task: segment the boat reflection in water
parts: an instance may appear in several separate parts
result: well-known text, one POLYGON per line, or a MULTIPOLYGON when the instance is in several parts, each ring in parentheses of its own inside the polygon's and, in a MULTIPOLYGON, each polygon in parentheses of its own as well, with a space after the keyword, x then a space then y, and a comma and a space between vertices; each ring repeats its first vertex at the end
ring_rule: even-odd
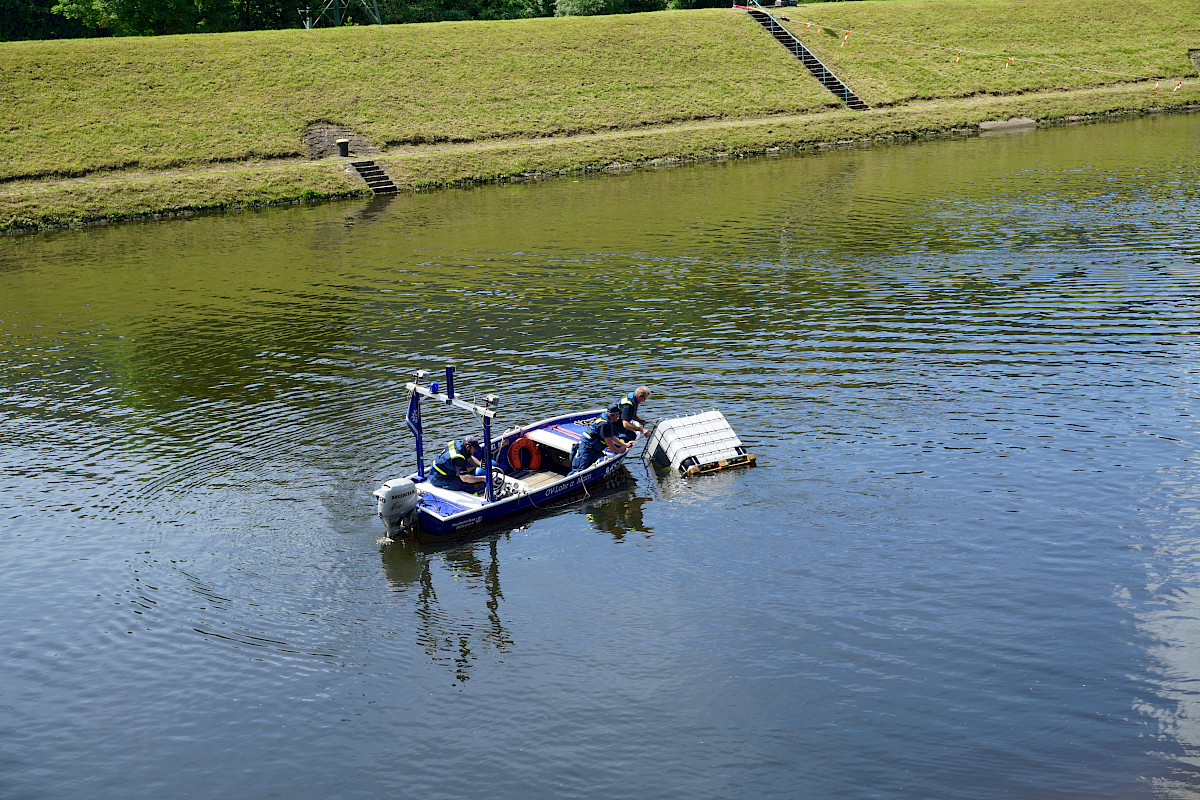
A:
POLYGON ((635 488, 614 491, 585 502, 582 508, 590 523, 599 531, 607 533, 617 542, 623 541, 627 534, 637 534, 646 539, 651 539, 653 532, 645 523, 643 511, 650 498, 639 494, 635 488))
POLYGON ((406 594, 415 589, 415 612, 418 619, 417 636, 418 644, 434 663, 443 664, 452 671, 459 682, 468 681, 479 650, 489 648, 501 653, 509 652, 513 642, 500 617, 500 603, 503 599, 499 574, 498 541, 504 533, 438 550, 399 540, 380 552, 388 583, 396 590, 406 594), (448 574, 453 583, 454 597, 444 602, 438 597, 437 582, 448 574), (479 605, 449 608, 448 603, 465 595, 475 598, 482 595, 482 617, 479 605), (434 564, 440 564, 443 569, 435 570, 434 564))
MULTIPOLYGON (((414 598, 418 643, 433 662, 445 665, 459 683, 470 679, 472 669, 483 652, 511 653, 514 642, 501 617, 501 604, 504 599, 500 578, 499 548, 509 542, 510 534, 525 527, 509 527, 472 540, 443 544, 423 544, 411 539, 400 539, 380 549, 381 559, 388 585, 399 594, 414 598)), ((649 539, 652 533, 643 520, 643 509, 651 498, 630 487, 634 477, 622 466, 599 490, 590 490, 582 505, 578 494, 555 508, 537 511, 538 518, 583 512, 597 530, 607 533, 620 543, 630 533, 649 539)))

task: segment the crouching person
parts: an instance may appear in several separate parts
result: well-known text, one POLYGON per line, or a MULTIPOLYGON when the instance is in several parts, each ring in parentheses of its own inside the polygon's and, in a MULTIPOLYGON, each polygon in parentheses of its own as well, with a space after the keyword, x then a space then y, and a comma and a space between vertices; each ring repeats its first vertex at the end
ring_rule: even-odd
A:
POLYGON ((627 446, 619 437, 618 433, 621 429, 621 415, 618 407, 608 408, 607 413, 591 423, 588 427, 576 450, 568 476, 585 470, 599 459, 606 448, 618 454, 626 452, 627 446))
POLYGON ((430 482, 435 486, 443 488, 467 492, 474 492, 479 484, 486 480, 485 476, 476 474, 474 469, 482 463, 479 456, 482 450, 478 438, 471 435, 461 440, 452 440, 437 457, 430 474, 430 482))

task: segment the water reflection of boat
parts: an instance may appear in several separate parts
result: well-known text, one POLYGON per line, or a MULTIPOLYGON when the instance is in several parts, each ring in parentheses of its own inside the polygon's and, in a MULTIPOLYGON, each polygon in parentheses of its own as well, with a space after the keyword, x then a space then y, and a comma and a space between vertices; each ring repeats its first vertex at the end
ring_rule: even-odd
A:
POLYGON ((611 535, 615 541, 622 541, 628 533, 637 533, 648 539, 652 534, 651 529, 645 524, 643 510, 649 499, 632 491, 622 491, 603 496, 597 496, 585 502, 582 509, 595 528, 611 535))
POLYGON ((491 424, 499 400, 490 394, 482 407, 459 399, 454 390, 453 367, 447 367, 445 391, 434 381, 428 388, 413 382, 406 385, 411 395, 405 422, 416 438, 417 471, 409 476, 388 481, 375 491, 379 516, 384 520, 389 537, 415 536, 425 542, 479 536, 496 523, 573 500, 591 488, 612 484, 628 473, 621 468, 626 454, 605 451, 600 459, 583 471, 569 475, 573 449, 585 434, 587 425, 604 411, 598 409, 570 412, 506 431, 494 442, 491 437, 491 424), (482 495, 432 485, 424 460, 421 405, 422 397, 470 412, 483 420, 483 449, 495 466, 486 472, 482 495))
POLYGON ((501 589, 497 542, 499 535, 486 540, 459 544, 432 551, 406 539, 382 550, 382 563, 389 583, 396 591, 416 591, 414 610, 417 617, 417 638, 433 661, 453 670, 457 681, 469 680, 471 670, 479 656, 479 644, 486 644, 502 654, 509 651, 514 641, 500 617, 501 589), (476 594, 483 591, 485 611, 485 620, 459 609, 450 613, 439 598, 436 572, 450 573, 454 579, 450 584, 451 590, 476 594), (486 560, 482 557, 484 548, 488 551, 486 560), (444 569, 435 571, 435 564, 444 569))

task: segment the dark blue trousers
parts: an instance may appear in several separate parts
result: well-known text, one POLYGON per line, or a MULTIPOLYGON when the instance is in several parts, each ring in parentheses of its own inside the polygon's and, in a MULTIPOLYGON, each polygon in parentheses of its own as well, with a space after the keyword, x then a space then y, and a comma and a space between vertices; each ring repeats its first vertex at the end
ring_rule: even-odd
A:
POLYGON ((588 436, 581 440, 571 465, 571 474, 585 470, 601 457, 605 448, 605 444, 588 436))
POLYGON ((475 491, 475 485, 464 483, 457 475, 445 476, 435 470, 431 470, 429 481, 435 486, 443 488, 471 493, 475 491))

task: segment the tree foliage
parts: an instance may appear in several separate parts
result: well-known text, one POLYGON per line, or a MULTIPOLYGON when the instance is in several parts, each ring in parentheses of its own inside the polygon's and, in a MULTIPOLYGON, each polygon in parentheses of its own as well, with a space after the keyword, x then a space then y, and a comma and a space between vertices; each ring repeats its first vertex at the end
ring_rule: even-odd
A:
POLYGON ((0 0, 0 41, 39 39, 79 38, 97 35, 94 31, 78 21, 51 11, 57 0, 0 0))
POLYGON ((300 12, 305 3, 300 0, 58 0, 52 11, 89 28, 118 35, 153 35, 183 33, 272 29, 300 26, 302 19, 300 12))
MULTIPOLYGON (((65 38, 113 35, 150 35, 291 28, 302 26, 306 16, 316 16, 325 0, 0 0, 0 40, 65 38)), ((692 8, 727 4, 728 0, 376 0, 383 23, 432 22, 454 20, 487 20, 555 16, 573 16, 627 13, 675 8, 692 8)), ((343 22, 347 24, 369 24, 373 20, 352 2, 343 22)), ((317 24, 330 24, 327 18, 317 24)))
POLYGON ((429 22, 479 19, 483 20, 508 19, 553 15, 553 0, 377 0, 383 23, 429 22), (549 3, 548 13, 542 6, 549 3))

